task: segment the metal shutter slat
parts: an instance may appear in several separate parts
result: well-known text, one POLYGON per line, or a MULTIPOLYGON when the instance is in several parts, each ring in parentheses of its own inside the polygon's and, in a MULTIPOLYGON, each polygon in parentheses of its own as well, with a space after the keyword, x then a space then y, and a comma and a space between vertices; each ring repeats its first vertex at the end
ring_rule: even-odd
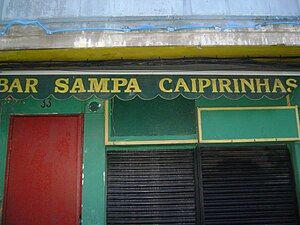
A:
POLYGON ((224 148, 201 148, 201 161, 203 192, 203 199, 204 217, 205 225, 240 224, 298 224, 297 215, 297 210, 294 186, 290 166, 289 153, 285 146, 267 147, 246 147, 224 148))
POLYGON ((194 172, 194 155, 193 150, 161 150, 157 151, 151 150, 145 150, 141 151, 107 151, 107 224, 195 224, 195 195, 194 172))

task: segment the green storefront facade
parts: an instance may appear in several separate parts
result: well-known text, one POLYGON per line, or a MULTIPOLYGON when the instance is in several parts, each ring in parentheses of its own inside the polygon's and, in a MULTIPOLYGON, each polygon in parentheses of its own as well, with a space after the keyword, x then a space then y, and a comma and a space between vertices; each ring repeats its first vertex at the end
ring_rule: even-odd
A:
POLYGON ((295 72, 257 72, 231 71, 215 73, 199 71, 189 73, 177 72, 133 71, 102 73, 85 72, 71 74, 62 72, 47 74, 38 71, 0 75, 1 98, 0 105, 0 167, 0 199, 3 210, 6 182, 9 178, 7 171, 10 121, 12 116, 37 115, 65 115, 82 114, 83 120, 81 210, 80 222, 84 225, 120 224, 124 223, 129 224, 168 224, 213 224, 206 215, 214 214, 213 218, 220 218, 226 224, 276 224, 286 220, 288 224, 298 224, 298 219, 300 200, 300 140, 298 107, 300 100, 299 74, 295 72), (135 199, 133 191, 123 195, 114 192, 125 183, 128 190, 136 185, 146 192, 142 187, 147 186, 153 189, 167 190, 170 183, 177 183, 185 190, 189 185, 185 179, 188 175, 193 177, 192 182, 194 197, 184 193, 174 200, 169 192, 164 196, 161 191, 156 195, 142 195, 140 202, 135 199), (235 200, 230 201, 230 183, 250 182, 246 177, 252 177, 251 184, 248 188, 242 185, 236 189, 252 189, 253 193, 241 191, 235 200), (147 159, 137 164, 138 168, 130 167, 131 173, 118 176, 120 171, 126 170, 126 161, 134 165, 134 157, 147 159), (184 157, 187 151, 193 156, 191 169, 181 173, 181 168, 190 168, 187 162, 176 161, 184 157), (184 219, 171 222, 171 218, 176 217, 167 206, 176 205, 184 208, 181 212, 173 212, 184 219), (209 195, 209 191, 222 189, 223 178, 220 184, 213 178, 217 174, 225 179, 224 192, 213 193, 209 195), (225 160, 229 169, 223 174, 211 167, 219 167, 219 163, 225 160), (287 147, 289 156, 285 158, 281 155, 272 155, 273 147, 275 152, 287 147), (219 161, 213 157, 204 162, 205 153, 211 152, 223 158, 219 161), (279 198, 274 204, 271 199, 285 192, 286 188, 291 196, 279 198), (236 161, 236 171, 246 171, 237 175, 229 173, 235 169, 230 167, 236 161), (281 174, 281 162, 291 160, 281 174), (148 220, 136 219, 130 213, 131 209, 139 219, 139 213, 148 220), (283 218, 279 211, 288 210, 290 216, 283 218), (138 169, 148 167, 152 167, 144 175, 138 169), (150 199, 160 199, 158 204, 146 202, 150 199), (114 212, 114 204, 125 206, 114 212), (193 204, 182 202, 187 198, 192 198, 193 204), (161 174, 164 163, 171 165, 161 174), (177 160, 171 161, 168 152, 172 153, 177 160), (144 205, 149 203, 147 213, 142 210, 144 205), (220 196, 211 201, 205 196, 220 196), (209 171, 205 172, 204 167, 211 162, 209 171), (281 187, 287 178, 289 187, 281 187), (250 204, 244 211, 237 208, 250 204), (264 183, 260 189, 255 189, 255 183, 259 185, 264 183), (209 208, 209 204, 219 206, 213 209, 209 208), (163 160, 155 153, 162 152, 163 160), (251 206, 251 199, 259 199, 251 206), (247 169, 256 171, 247 175, 247 169), (173 175, 178 178, 178 182, 171 179, 173 175), (165 211, 163 220, 159 211, 165 211), (150 181, 146 179, 155 180, 156 187, 150 181), (250 153, 245 155, 238 153, 244 151, 250 153), (161 164, 156 164, 155 160, 162 160, 161 164), (249 162, 250 168, 242 167, 249 162), (252 165, 256 160, 262 164, 252 165), (258 165, 263 168, 260 175, 258 165), (148 166, 147 158, 153 163, 148 166), (235 210, 226 212, 227 207, 235 210), (139 157, 139 151, 146 154, 139 157), (195 219, 183 220, 189 216, 195 219), (226 151, 235 153, 228 156, 226 151), (241 222, 250 218, 249 223, 241 222), (203 178, 208 175, 207 183, 203 178), (217 189, 213 184, 222 186, 217 189), (258 154, 257 158, 250 151, 258 154), (267 168, 274 168, 271 173, 267 168), (134 179, 142 182, 136 184, 134 179), (156 169, 160 172, 152 174, 156 169), (193 171, 192 176, 187 171, 193 171), (278 202, 282 201, 282 208, 278 202), (238 214, 242 215, 234 220, 238 214))

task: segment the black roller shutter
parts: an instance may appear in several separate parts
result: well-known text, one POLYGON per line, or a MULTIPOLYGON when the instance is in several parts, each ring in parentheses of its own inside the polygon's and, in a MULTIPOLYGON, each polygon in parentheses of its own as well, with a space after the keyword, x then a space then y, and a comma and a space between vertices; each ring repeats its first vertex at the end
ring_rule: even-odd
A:
POLYGON ((158 150, 156 151, 144 150, 142 151, 108 151, 107 158, 107 224, 195 224, 195 196, 194 173, 194 155, 193 150, 158 150))
POLYGON ((297 206, 292 172, 290 162, 289 153, 285 145, 275 146, 251 147, 201 148, 194 150, 152 150, 130 151, 107 151, 107 224, 171 224, 234 225, 267 225, 298 225, 297 206))
POLYGON ((217 225, 226 224, 230 225, 237 224, 241 225, 248 224, 281 225, 298 224, 296 199, 288 151, 285 146, 273 146, 271 147, 254 147, 222 148, 202 148, 200 151, 203 187, 203 198, 204 216, 203 221, 205 225, 217 225))

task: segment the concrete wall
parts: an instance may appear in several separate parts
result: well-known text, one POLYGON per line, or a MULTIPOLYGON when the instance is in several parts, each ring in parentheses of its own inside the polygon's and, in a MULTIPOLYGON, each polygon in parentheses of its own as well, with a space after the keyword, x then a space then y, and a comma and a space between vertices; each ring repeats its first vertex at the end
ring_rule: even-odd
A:
POLYGON ((201 48, 209 46, 274 46, 278 45, 287 46, 300 46, 300 26, 292 25, 274 25, 263 28, 257 30, 253 29, 237 29, 222 31, 211 29, 192 29, 172 32, 160 30, 152 31, 136 31, 127 33, 114 31, 96 31, 66 32, 58 33, 50 35, 45 33, 41 28, 32 26, 22 26, 14 25, 5 35, 0 38, 0 50, 33 49, 49 49, 84 48, 130 47, 173 46, 197 46, 201 48))

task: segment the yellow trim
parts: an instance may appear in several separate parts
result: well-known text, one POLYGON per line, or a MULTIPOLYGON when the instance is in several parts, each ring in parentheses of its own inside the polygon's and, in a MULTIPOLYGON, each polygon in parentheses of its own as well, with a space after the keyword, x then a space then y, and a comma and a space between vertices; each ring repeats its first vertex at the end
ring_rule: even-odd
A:
POLYGON ((252 107, 219 107, 203 108, 198 108, 198 110, 207 111, 211 111, 228 110, 263 110, 280 109, 292 109, 297 107, 295 106, 266 106, 258 107, 254 107, 250 106, 252 107))
POLYGON ((199 107, 197 111, 198 117, 198 135, 199 135, 198 139, 201 140, 202 140, 202 133, 201 118, 201 112, 199 107))
POLYGON ((258 57, 256 60, 261 61, 261 60, 274 61, 274 59, 266 58, 268 59, 262 59, 259 57, 281 57, 281 59, 276 58, 276 62, 280 61, 284 62, 288 61, 295 62, 299 62, 300 59, 284 58, 285 57, 300 57, 300 46, 210 46, 206 47, 190 46, 163 46, 161 47, 128 47, 106 48, 83 48, 61 49, 43 49, 21 50, 0 51, 0 62, 15 61, 15 62, 26 61, 79 61, 94 60, 141 59, 155 59, 159 58, 164 59, 180 58, 211 57, 226 58, 249 57, 253 58, 258 57))
POLYGON ((109 102, 107 99, 105 102, 105 145, 109 146, 110 145, 153 145, 157 144, 155 145, 161 144, 159 145, 170 144, 197 144, 199 140, 195 139, 183 140, 158 140, 138 141, 109 141, 109 102))
POLYGON ((110 141, 105 144, 107 145, 157 145, 174 144, 197 144, 198 142, 198 140, 196 139, 193 139, 189 140, 163 140, 143 141, 120 141, 110 142, 110 141))
POLYGON ((198 130, 199 136, 199 143, 233 143, 254 142, 269 142, 290 141, 299 141, 300 139, 300 130, 299 121, 298 106, 270 106, 266 107, 227 107, 207 108, 198 108, 197 113, 198 111, 198 122, 199 132, 198 130), (296 120, 298 131, 298 138, 268 138, 248 139, 234 139, 214 140, 203 140, 202 132, 203 134, 201 123, 201 111, 206 111, 237 110, 271 110, 273 109, 295 109, 296 120))
POLYGON ((109 134, 108 135, 109 126, 108 122, 109 118, 109 114, 108 110, 109 108, 108 106, 109 102, 107 99, 105 102, 105 145, 108 145, 109 142, 108 138, 109 134))
POLYGON ((299 123, 299 119, 298 106, 296 105, 297 106, 293 106, 295 107, 296 117, 297 124, 298 130, 298 137, 300 140, 300 131, 299 133, 300 128, 299 123))
POLYGON ((286 96, 287 106, 291 106, 291 104, 290 95, 288 95, 286 96))
POLYGON ((224 140, 203 140, 199 142, 202 143, 237 143, 254 142, 276 142, 293 141, 299 141, 300 139, 298 138, 261 138, 259 139, 242 139, 224 140))

